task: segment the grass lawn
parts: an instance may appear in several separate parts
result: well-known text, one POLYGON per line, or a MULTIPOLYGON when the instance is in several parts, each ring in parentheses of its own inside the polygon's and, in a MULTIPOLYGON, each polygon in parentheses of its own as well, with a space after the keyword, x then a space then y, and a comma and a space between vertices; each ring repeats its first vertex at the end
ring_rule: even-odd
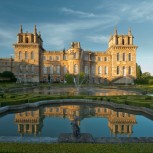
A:
POLYGON ((153 149, 153 145, 152 143, 148 144, 150 143, 130 144, 37 144, 19 143, 0 143, 0 153, 40 153, 152 153, 153 149))

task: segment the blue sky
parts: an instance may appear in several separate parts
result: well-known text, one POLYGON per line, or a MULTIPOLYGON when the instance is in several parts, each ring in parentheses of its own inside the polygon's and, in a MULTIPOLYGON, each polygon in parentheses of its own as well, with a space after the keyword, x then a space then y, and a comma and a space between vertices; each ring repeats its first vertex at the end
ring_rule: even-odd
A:
POLYGON ((33 32, 34 26, 36 23, 38 31, 40 31, 44 42, 44 48, 47 50, 60 50, 64 48, 67 49, 72 41, 80 41, 82 48, 86 50, 99 51, 103 51, 107 50, 108 44, 108 40, 110 36, 114 31, 114 27, 117 26, 118 32, 120 34, 126 34, 130 26, 134 37, 134 44, 138 46, 137 53, 137 63, 140 64, 143 72, 150 72, 153 76, 153 7, 153 0, 130 0, 126 1, 122 0, 5 0, 1 1, 0 8, 0 57, 10 57, 14 53, 12 45, 17 40, 16 36, 19 31, 19 28, 22 23, 24 32, 33 32))

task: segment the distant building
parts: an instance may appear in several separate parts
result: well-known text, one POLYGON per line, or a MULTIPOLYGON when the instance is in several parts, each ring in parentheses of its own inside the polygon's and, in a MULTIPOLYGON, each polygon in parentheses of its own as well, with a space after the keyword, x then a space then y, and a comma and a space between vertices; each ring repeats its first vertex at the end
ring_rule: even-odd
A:
POLYGON ((43 41, 41 37, 41 34, 37 32, 36 25, 34 28, 34 32, 30 33, 26 32, 24 33, 21 26, 19 32, 17 36, 17 41, 14 45, 14 59, 0 59, 0 72, 3 72, 4 70, 8 70, 12 71, 20 82, 38 82, 42 81, 51 82, 60 82, 64 81, 65 74, 67 73, 76 75, 81 72, 84 72, 88 77, 89 83, 105 83, 109 82, 120 83, 133 83, 133 79, 136 78, 136 52, 137 46, 133 44, 133 36, 129 28, 128 34, 124 35, 118 35, 117 29, 114 30, 114 34, 110 37, 108 44, 108 48, 105 52, 91 51, 82 49, 80 42, 72 42, 70 48, 65 50, 65 49, 57 51, 48 51, 43 48, 43 41))

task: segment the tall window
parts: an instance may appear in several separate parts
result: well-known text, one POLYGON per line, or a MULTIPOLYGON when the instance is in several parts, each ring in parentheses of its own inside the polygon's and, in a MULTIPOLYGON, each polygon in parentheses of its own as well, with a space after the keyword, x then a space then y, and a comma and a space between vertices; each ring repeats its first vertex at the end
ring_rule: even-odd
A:
POLYGON ((19 60, 23 59, 22 58, 22 53, 23 52, 19 51, 19 60))
POLYGON ((101 61, 101 57, 98 57, 98 61, 101 61))
POLYGON ((50 74, 53 74, 53 65, 51 65, 50 68, 50 74))
POLYGON ((88 55, 86 53, 84 56, 84 60, 88 61, 88 55))
POLYGON ((124 65, 123 68, 123 76, 126 76, 126 69, 124 65))
POLYGON ((25 60, 29 59, 28 58, 28 54, 26 50, 25 55, 25 60))
POLYGON ((102 74, 102 67, 100 65, 98 68, 98 74, 102 74))
POLYGON ((76 53, 74 53, 73 56, 74 59, 76 59, 76 53))
POLYGON ((106 57, 104 57, 104 61, 108 61, 108 58, 106 57))
POLYGON ((44 66, 43 69, 43 73, 46 74, 47 74, 47 67, 44 66))
POLYGON ((63 55, 63 60, 67 60, 67 56, 65 55, 63 55))
POLYGON ((67 68, 65 64, 64 69, 64 74, 68 73, 67 72, 67 68))
POLYGON ((53 59, 53 57, 51 55, 50 58, 51 62, 53 59))
POLYGON ((85 65, 85 74, 88 74, 88 67, 89 66, 85 65))
POLYGON ((118 52, 117 54, 117 61, 121 60, 120 59, 120 56, 118 52))
POLYGON ((108 67, 106 65, 104 69, 106 75, 107 73, 108 75, 108 67))
POLYGON ((132 73, 132 69, 130 65, 128 69, 128 74, 131 75, 132 73))
POLYGON ((119 75, 119 66, 117 66, 117 75, 119 75))
POLYGON ((126 56, 124 52, 123 54, 123 61, 127 60, 126 59, 126 56))
POLYGON ((35 69, 33 64, 31 68, 32 69, 32 73, 34 73, 35 69))
POLYGON ((46 60, 46 56, 43 56, 43 60, 46 60))
POLYGON ((60 65, 56 66, 56 73, 59 74, 60 74, 60 66, 58 66, 60 65))
POLYGON ((34 52, 32 50, 31 54, 31 58, 33 61, 34 57, 34 52))
POLYGON ((74 66, 74 73, 78 73, 78 65, 76 63, 74 66))
POLYGON ((94 74, 95 74, 95 66, 93 64, 91 68, 91 73, 94 74))
POLYGON ((29 69, 29 66, 27 64, 25 68, 26 70, 27 73, 29 69))
POLYGON ((26 37, 26 43, 28 43, 28 37, 26 37))
POLYGON ((59 56, 56 56, 56 60, 58 61, 59 60, 59 56))
POLYGON ((19 72, 22 73, 22 69, 23 71, 22 66, 23 65, 20 65, 19 68, 19 72))
POLYGON ((129 55, 129 61, 132 61, 132 57, 130 52, 129 55))

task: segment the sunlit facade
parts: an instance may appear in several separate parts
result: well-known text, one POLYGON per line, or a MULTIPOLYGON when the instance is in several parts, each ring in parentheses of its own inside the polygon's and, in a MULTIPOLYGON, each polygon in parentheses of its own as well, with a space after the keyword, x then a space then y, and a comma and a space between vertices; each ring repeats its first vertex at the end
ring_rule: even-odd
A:
MULTIPOLYGON (((64 82, 66 72, 67 73, 75 75, 81 73, 79 72, 84 72, 88 79, 88 83, 105 83, 109 82, 120 83, 133 83, 133 79, 136 78, 136 51, 137 47, 133 43, 133 36, 130 29, 126 35, 118 35, 116 28, 114 31, 114 33, 110 38, 108 42, 108 49, 105 51, 95 51, 85 50, 81 48, 80 42, 71 42, 70 48, 56 51, 52 50, 48 51, 43 48, 43 41, 41 37, 41 34, 37 32, 36 25, 33 33, 23 32, 22 25, 18 34, 17 35, 17 41, 14 45, 14 59, 11 60, 11 70, 16 76, 20 82, 38 82, 42 81, 49 82, 64 82)), ((0 72, 4 71, 6 67, 0 67, 0 72)), ((0 59, 2 66, 4 60, 0 59)))

